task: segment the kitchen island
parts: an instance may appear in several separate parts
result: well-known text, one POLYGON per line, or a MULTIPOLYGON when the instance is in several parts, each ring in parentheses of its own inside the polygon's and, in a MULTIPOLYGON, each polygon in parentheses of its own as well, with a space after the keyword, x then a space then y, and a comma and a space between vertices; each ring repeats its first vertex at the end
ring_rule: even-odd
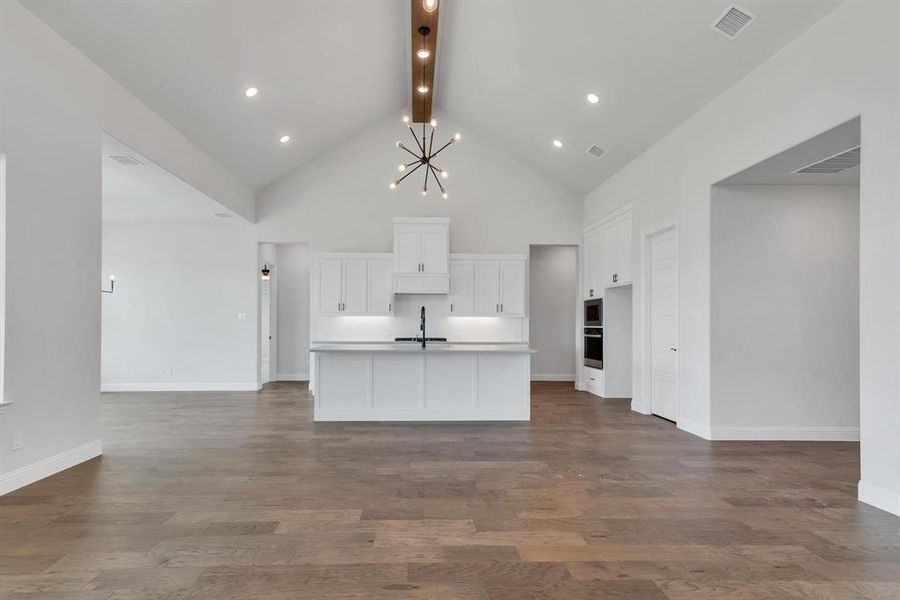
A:
POLYGON ((414 343, 330 343, 312 345, 315 402, 314 416, 317 421, 530 421, 530 354, 535 352, 523 344, 430 344, 425 347, 414 343))

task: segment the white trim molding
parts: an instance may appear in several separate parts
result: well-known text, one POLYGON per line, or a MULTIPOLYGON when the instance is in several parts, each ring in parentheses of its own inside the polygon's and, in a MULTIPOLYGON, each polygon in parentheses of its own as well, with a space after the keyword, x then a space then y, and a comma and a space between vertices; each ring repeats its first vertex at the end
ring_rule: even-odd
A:
POLYGON ((712 426, 712 439, 718 441, 841 441, 854 442, 860 439, 859 427, 754 427, 732 426, 712 426))
POLYGON ((566 382, 574 382, 575 378, 574 374, 541 374, 533 373, 531 376, 531 381, 566 382))
POLYGON ((676 425, 677 428, 696 436, 706 440, 712 440, 712 431, 710 425, 704 424, 681 417, 680 416, 676 425))
POLYGON ((598 219, 590 223, 584 227, 584 233, 587 233, 604 225, 619 217, 632 211, 634 204, 629 202, 607 213, 598 219))
POLYGON ((880 486, 860 480, 858 484, 858 500, 862 502, 895 515, 900 516, 900 492, 892 491, 880 486))
POLYGON ((4 495, 94 458, 102 455, 102 441, 98 439, 88 443, 57 454, 0 476, 0 496, 4 495))
POLYGON ((275 381, 309 381, 310 379, 309 373, 276 373, 275 381))
POLYGON ((182 392, 205 391, 256 391, 261 388, 257 382, 235 383, 217 383, 101 383, 101 392, 182 392))

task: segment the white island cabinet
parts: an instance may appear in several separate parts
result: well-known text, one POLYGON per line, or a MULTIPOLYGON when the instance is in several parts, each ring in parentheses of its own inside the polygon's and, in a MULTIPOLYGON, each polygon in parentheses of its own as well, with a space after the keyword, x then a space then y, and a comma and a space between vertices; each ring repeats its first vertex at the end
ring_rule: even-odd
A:
POLYGON ((523 344, 432 344, 424 349, 415 344, 381 344, 344 343, 313 345, 315 393, 314 417, 317 421, 530 421, 530 355, 533 351, 523 344))

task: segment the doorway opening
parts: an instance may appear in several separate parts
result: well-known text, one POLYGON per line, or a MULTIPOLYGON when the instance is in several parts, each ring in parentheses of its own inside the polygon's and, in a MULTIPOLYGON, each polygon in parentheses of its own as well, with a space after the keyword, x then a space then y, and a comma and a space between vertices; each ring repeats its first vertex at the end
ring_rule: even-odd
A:
POLYGON ((859 439, 859 245, 860 119, 856 118, 715 184, 711 197, 710 334, 711 342, 711 439, 855 441, 859 439))
POLYGON ((313 254, 309 243, 270 243, 259 243, 258 259, 259 301, 259 385, 279 381, 309 381, 310 371, 310 288, 313 254))
POLYGON ((577 245, 531 245, 529 259, 529 310, 528 337, 530 345, 538 351, 531 358, 531 380, 536 381, 576 382, 577 334, 579 309, 578 288, 577 245))

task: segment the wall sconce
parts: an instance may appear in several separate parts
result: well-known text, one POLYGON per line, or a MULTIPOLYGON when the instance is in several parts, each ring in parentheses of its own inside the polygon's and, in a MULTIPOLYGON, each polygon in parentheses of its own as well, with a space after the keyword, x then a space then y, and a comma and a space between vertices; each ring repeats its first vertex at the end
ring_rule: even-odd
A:
POLYGON ((101 293, 105 293, 110 294, 114 293, 115 275, 110 275, 109 278, 109 289, 101 289, 101 293))
POLYGON ((270 271, 266 263, 264 266, 261 271, 261 280, 266 281, 270 280, 270 271))

